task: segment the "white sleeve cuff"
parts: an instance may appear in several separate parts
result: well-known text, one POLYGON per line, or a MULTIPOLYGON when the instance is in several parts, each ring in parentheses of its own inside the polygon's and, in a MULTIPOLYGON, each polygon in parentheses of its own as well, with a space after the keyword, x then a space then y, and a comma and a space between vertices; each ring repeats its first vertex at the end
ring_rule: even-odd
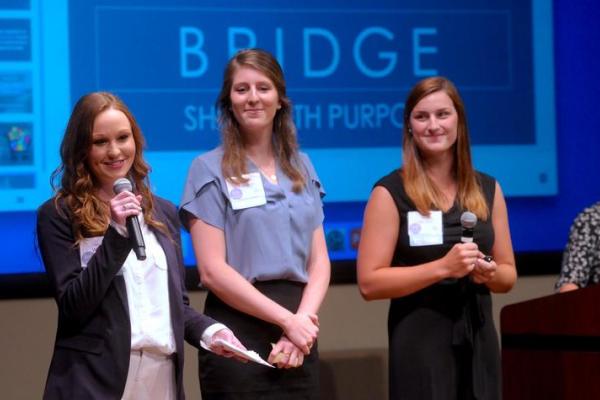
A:
POLYGON ((201 340, 207 344, 209 344, 212 342, 212 338, 215 333, 223 329, 227 329, 227 328, 224 324, 220 323, 215 323, 206 328, 202 334, 201 340))
POLYGON ((129 237, 127 229, 125 225, 121 225, 119 224, 115 221, 111 219, 110 224, 120 235, 124 237, 129 237))

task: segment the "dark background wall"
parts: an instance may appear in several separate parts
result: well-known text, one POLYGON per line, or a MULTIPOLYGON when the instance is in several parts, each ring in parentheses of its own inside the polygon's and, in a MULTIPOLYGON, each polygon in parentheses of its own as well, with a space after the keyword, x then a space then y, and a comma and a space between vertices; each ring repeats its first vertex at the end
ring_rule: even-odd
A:
MULTIPOLYGON (((507 200, 511 219, 524 215, 534 216, 528 235, 536 235, 542 238, 561 237, 566 241, 569 227, 572 220, 583 207, 600 200, 600 135, 597 128, 598 106, 600 99, 600 80, 598 76, 600 69, 600 24, 594 22, 600 18, 600 4, 592 0, 578 0, 574 1, 554 0, 554 33, 557 136, 559 196, 546 198, 514 198, 507 200), (556 210, 560 210, 561 219, 551 225, 546 222, 554 218, 556 210)), ((514 243, 525 239, 522 232, 512 230, 512 236, 514 243)))

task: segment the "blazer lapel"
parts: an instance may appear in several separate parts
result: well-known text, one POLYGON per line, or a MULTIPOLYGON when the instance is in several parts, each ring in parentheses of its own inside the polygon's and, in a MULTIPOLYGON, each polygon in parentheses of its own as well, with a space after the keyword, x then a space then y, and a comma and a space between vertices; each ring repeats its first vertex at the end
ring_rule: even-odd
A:
MULTIPOLYGON (((179 265, 176 246, 173 241, 160 230, 151 228, 156 237, 165 254, 167 264, 169 297, 170 307, 173 322, 173 329, 178 325, 178 321, 182 321, 182 311, 178 306, 181 302, 182 296, 180 278, 178 269, 179 265)), ((155 206, 155 218, 169 227, 167 219, 158 205, 155 206)))
POLYGON ((121 304, 123 307, 128 318, 130 318, 129 311, 129 307, 128 303, 127 292, 124 278, 122 274, 115 276, 114 283, 114 287, 121 304))

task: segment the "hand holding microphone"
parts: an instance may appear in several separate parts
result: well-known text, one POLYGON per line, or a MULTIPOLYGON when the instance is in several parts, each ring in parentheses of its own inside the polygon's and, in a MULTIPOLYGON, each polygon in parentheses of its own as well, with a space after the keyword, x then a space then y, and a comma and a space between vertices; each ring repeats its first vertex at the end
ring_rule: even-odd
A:
POLYGON ((138 218, 138 214, 142 211, 141 204, 141 196, 135 196, 132 192, 133 188, 131 182, 125 178, 120 178, 115 181, 113 185, 113 190, 116 195, 111 201, 111 214, 113 218, 117 223, 122 224, 124 219, 132 246, 138 260, 143 260, 146 258, 145 245, 141 229, 138 218))
POLYGON ((473 271, 479 252, 477 245, 474 243, 456 243, 444 257, 447 270, 448 278, 444 279, 442 283, 456 283, 458 279, 468 275, 473 271))
POLYGON ((458 278, 462 278, 472 272, 479 254, 478 246, 473 241, 474 228, 477 223, 477 216, 469 211, 462 212, 460 220, 462 228, 460 242, 454 245, 450 251, 445 255, 446 263, 450 268, 450 278, 444 279, 443 283, 456 283, 458 278))
MULTIPOLYGON (((488 282, 494 277, 497 266, 492 257, 479 252, 477 257, 473 265, 473 269, 470 275, 473 281, 474 282, 480 284, 488 282)), ((477 222, 477 218, 476 215, 467 211, 461 215, 461 223, 462 227, 461 242, 464 243, 469 243, 473 242, 473 230, 477 222)))

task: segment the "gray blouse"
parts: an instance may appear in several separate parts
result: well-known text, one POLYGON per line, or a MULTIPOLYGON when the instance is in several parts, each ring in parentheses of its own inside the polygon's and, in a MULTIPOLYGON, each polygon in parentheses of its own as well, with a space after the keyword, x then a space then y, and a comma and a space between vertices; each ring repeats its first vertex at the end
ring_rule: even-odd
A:
MULTIPOLYGON (((234 210, 227 185, 221 171, 221 164, 223 149, 219 147, 194 159, 189 170, 179 213, 183 225, 188 231, 190 218, 197 218, 224 231, 227 263, 250 282, 282 279, 306 283, 308 279, 307 264, 311 248, 313 233, 322 223, 324 218, 321 199, 326 194, 307 155, 300 152, 301 170, 305 174, 307 185, 300 193, 293 193, 291 180, 276 165, 277 184, 273 184, 260 173, 267 204, 234 210)), ((259 172, 259 168, 247 159, 248 173, 259 172)))

